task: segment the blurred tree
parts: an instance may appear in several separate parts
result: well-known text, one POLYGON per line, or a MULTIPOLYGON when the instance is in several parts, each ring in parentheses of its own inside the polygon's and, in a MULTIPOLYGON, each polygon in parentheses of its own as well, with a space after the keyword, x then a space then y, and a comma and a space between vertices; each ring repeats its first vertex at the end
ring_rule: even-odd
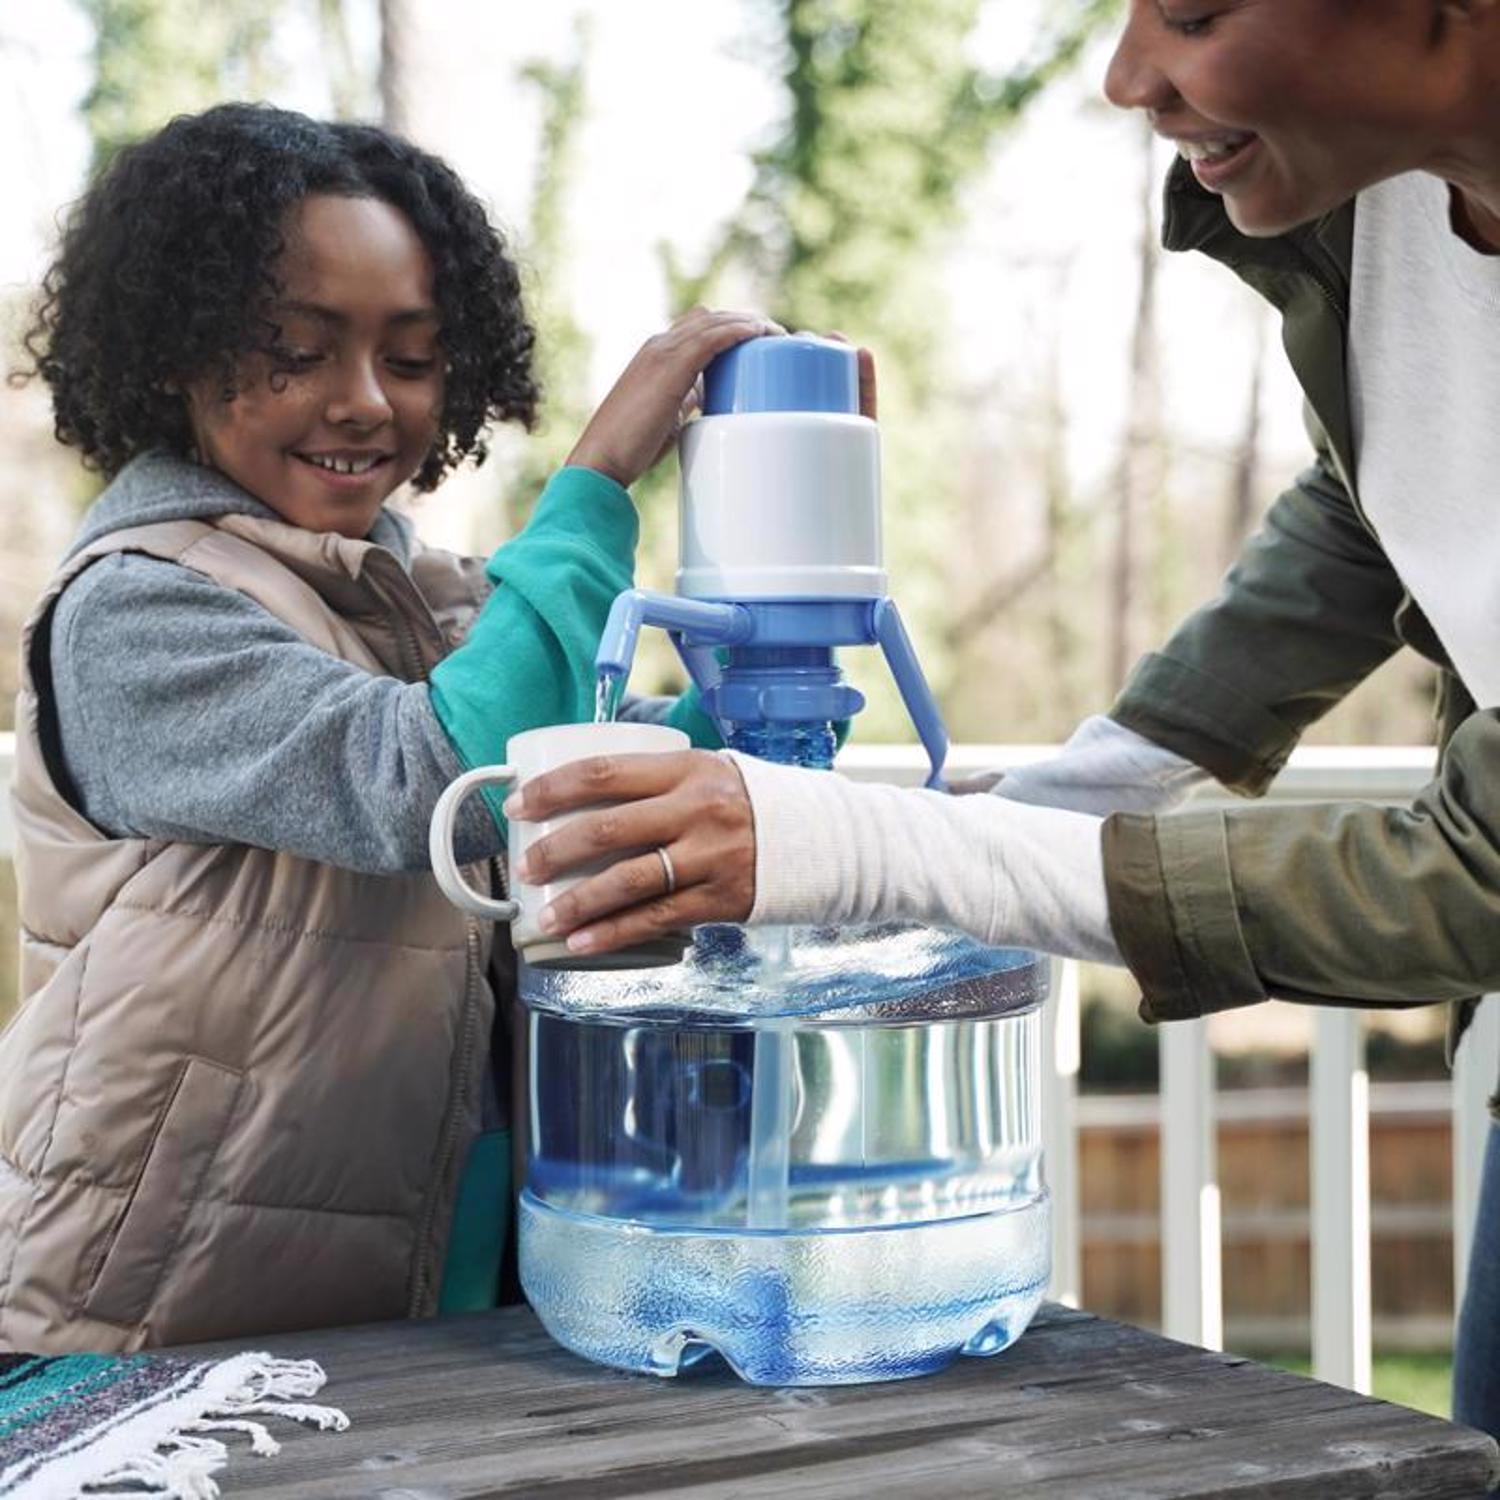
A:
POLYGON ((1142 172, 1140 194, 1137 298, 1130 345, 1127 423, 1115 487, 1116 511, 1107 638, 1110 652, 1104 692, 1111 697, 1119 688, 1144 643, 1146 624, 1142 602, 1142 580, 1150 565, 1150 537, 1164 534, 1163 517, 1150 515, 1149 508, 1165 499, 1159 337, 1157 322, 1157 283, 1161 256, 1155 207, 1158 184, 1154 158, 1155 132, 1144 115, 1140 121, 1142 172))
POLYGON ((1064 0, 1049 7, 1047 23, 1030 55, 1014 69, 997 76, 973 65, 969 51, 982 0, 756 0, 772 31, 767 48, 784 84, 789 105, 776 141, 755 156, 756 176, 743 207, 725 228, 704 267, 690 273, 666 250, 674 303, 681 309, 703 299, 734 265, 750 271, 772 308, 798 326, 879 329, 885 361, 923 374, 942 324, 930 315, 934 249, 958 218, 962 192, 983 165, 995 134, 1013 124, 1046 85, 1075 62, 1087 40, 1118 10, 1119 0, 1064 0), (914 282, 925 295, 910 298, 914 282))
POLYGON ((520 471, 509 489, 510 530, 519 529, 550 474, 562 464, 590 414, 587 390, 591 343, 571 311, 567 282, 569 200, 577 178, 577 141, 587 108, 586 80, 590 42, 588 25, 581 19, 576 23, 572 59, 560 64, 536 59, 520 67, 519 77, 541 95, 539 146, 522 251, 528 276, 527 305, 537 331, 537 362, 544 398, 540 423, 527 446, 520 471))
POLYGON ((369 77, 357 61, 351 35, 346 0, 317 0, 317 14, 324 58, 328 75, 333 117, 340 120, 362 119, 368 115, 369 77))
MULTIPOLYGON (((884 429, 888 558, 902 567, 897 593, 935 687, 951 687, 958 657, 937 624, 953 611, 953 549, 962 547, 956 471, 962 436, 958 403, 939 399, 940 347, 948 321, 940 257, 962 208, 964 191, 977 177, 998 134, 1014 124, 1044 89, 1076 61, 1088 41, 1118 10, 1118 0, 1057 0, 1044 8, 1036 42, 1018 66, 998 75, 976 66, 970 52, 982 0, 757 0, 769 51, 785 88, 788 107, 775 140, 756 156, 753 185, 700 268, 692 270, 663 250, 676 307, 725 295, 761 304, 789 327, 843 331, 877 347, 884 429)), ((884 673, 851 661, 851 672, 872 697, 862 728, 866 735, 908 738, 911 730, 884 673)), ((1002 608, 1010 585, 1001 583, 990 608, 1002 608)))
POLYGON ((1233 561, 1252 529, 1261 463, 1261 438, 1263 422, 1263 398, 1271 319, 1267 310, 1256 308, 1253 365, 1239 441, 1233 455, 1224 540, 1223 562, 1226 567, 1233 561))
POLYGON ((379 0, 380 46, 378 82, 382 124, 388 129, 404 136, 414 137, 412 106, 415 84, 413 76, 412 39, 417 23, 416 0, 379 0))
POLYGON ((82 107, 92 142, 92 167, 97 172, 119 147, 155 129, 177 114, 203 109, 226 97, 263 97, 269 90, 269 43, 282 0, 99 0, 81 0, 81 7, 94 26, 93 81, 82 107))

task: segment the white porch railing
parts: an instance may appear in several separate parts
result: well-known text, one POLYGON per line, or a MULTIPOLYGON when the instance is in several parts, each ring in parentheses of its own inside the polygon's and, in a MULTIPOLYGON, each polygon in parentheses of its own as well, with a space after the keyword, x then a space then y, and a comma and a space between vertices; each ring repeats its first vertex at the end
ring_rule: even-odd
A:
MULTIPOLYGON (((1318 1008, 1316 1015, 1310 1089, 1313 1364, 1318 1378, 1368 1393, 1371 1372, 1370 1214, 1368 1081, 1364 1066, 1363 1013, 1354 1009, 1318 1008)), ((1171 1337, 1218 1348, 1223 1330, 1214 1066, 1205 1022, 1166 1025, 1160 1030, 1161 1224, 1163 1329, 1171 1337)), ((1044 1140, 1054 1192, 1053 1296, 1076 1303, 1080 1289, 1081 1233, 1076 1179, 1078 1156, 1076 1092, 1080 1049, 1077 965, 1058 964, 1053 1008, 1045 1034, 1044 1140)), ((1452 1083, 1455 1287, 1463 1288, 1489 1120, 1485 1105, 1500 1073, 1500 1004, 1499 1000, 1482 1006, 1457 1060, 1452 1083)), ((1408 803, 1432 775, 1434 752, 1425 748, 1310 748, 1297 751, 1267 796, 1272 801, 1366 800, 1408 803)), ((918 747, 849 747, 840 758, 843 770, 861 778, 920 784, 925 767, 918 747)), ((1050 754, 1051 747, 961 746, 949 756, 952 776, 1017 765, 1050 754)), ((1232 805, 1238 800, 1219 792, 1198 796, 1199 805, 1232 805)))
MULTIPOLYGON (((1313 1357, 1318 1378, 1368 1392, 1371 1360, 1369 1112, 1361 1011, 1317 1009, 1310 1092, 1312 1172, 1313 1357)), ((1161 1123, 1163 1327, 1168 1335, 1213 1348, 1222 1338, 1220 1211, 1216 1164, 1214 1067, 1205 1022, 1162 1027, 1159 1119, 1161 1123)), ((1054 993, 1044 1034, 1044 1140, 1054 1198, 1052 1295, 1076 1306, 1081 1288, 1077 1086, 1081 1042, 1077 965, 1055 964, 1054 993)), ((1452 1083, 1455 1286, 1463 1287, 1489 1121, 1485 1104, 1500 1072, 1500 1002, 1483 1005, 1459 1056, 1452 1083)), ((1430 749, 1338 749, 1298 750, 1268 796, 1275 801, 1360 800, 1408 802, 1432 774, 1430 749)), ((860 779, 919 784, 925 767, 917 746, 850 746, 841 757, 841 768, 860 779)), ((962 746, 950 754, 949 772, 955 776, 1016 765, 1051 754, 1051 746, 962 746)), ((0 789, 9 785, 13 761, 12 737, 0 734, 0 789)), ((9 855, 12 832, 7 798, 0 797, 0 859, 9 855)), ((1231 801, 1221 795, 1200 797, 1199 802, 1231 801)))

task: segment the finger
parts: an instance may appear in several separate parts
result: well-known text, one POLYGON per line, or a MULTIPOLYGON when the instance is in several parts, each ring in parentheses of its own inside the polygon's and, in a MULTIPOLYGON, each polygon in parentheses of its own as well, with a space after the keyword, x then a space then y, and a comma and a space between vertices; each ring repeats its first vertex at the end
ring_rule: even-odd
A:
POLYGON ((587 757, 525 781, 504 803, 503 810, 507 818, 538 822, 554 814, 607 801, 633 799, 658 795, 673 786, 690 772, 692 751, 587 757))
POLYGON ((567 936, 569 951, 580 953, 606 952, 708 922, 742 922, 748 917, 751 907, 751 896, 707 885, 698 885, 660 898, 581 928, 567 936))
MULTIPOLYGON (((877 416, 877 389, 875 363, 872 351, 861 346, 857 351, 860 413, 873 421, 877 416)), ((852 342, 843 331, 833 330, 822 336, 829 340, 847 345, 852 342)))
POLYGON ((527 883, 539 884, 590 862, 626 851, 635 851, 667 844, 684 832, 686 821, 681 803, 665 796, 620 803, 579 815, 554 831, 530 844, 515 871, 527 883))
POLYGON ((687 883, 682 874, 682 851, 668 853, 673 862, 675 882, 669 890, 664 862, 654 848, 650 852, 618 861, 601 873, 581 882, 552 901, 539 913, 538 924, 544 932, 565 934, 611 914, 671 895, 687 883))
POLYGON ((693 329, 682 350, 682 358, 691 365, 692 378, 696 379, 701 370, 714 356, 751 338, 780 333, 779 326, 762 317, 733 314, 721 316, 721 320, 712 321, 693 329))
POLYGON ((769 329, 779 330, 779 326, 762 314, 744 310, 716 310, 697 307, 675 320, 662 337, 668 342, 675 345, 689 343, 705 336, 713 330, 726 327, 741 326, 762 331, 769 329))
POLYGON ((876 368, 873 352, 869 348, 859 347, 858 354, 860 409, 862 415, 876 421, 878 408, 876 368))

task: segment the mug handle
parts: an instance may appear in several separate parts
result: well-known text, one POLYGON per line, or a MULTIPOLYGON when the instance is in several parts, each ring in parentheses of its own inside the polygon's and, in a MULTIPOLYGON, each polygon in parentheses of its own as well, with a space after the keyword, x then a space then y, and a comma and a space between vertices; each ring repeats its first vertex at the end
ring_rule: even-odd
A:
POLYGON ((475 891, 461 876, 453 851, 454 826, 460 804, 475 790, 488 784, 511 788, 519 778, 519 772, 507 765, 480 767, 462 775, 445 789, 434 808, 429 830, 429 852, 433 872, 444 895, 456 906, 476 916, 495 922, 513 923, 521 909, 514 899, 499 901, 475 891))

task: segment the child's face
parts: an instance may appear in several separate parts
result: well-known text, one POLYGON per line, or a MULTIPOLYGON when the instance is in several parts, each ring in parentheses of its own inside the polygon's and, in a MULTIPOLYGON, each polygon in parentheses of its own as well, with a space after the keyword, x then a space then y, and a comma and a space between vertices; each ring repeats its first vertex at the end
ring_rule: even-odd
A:
POLYGON ((298 527, 356 538, 366 536, 384 500, 419 469, 437 436, 444 386, 444 365, 430 259, 414 228, 400 211, 378 199, 313 195, 292 208, 286 227, 287 248, 274 269, 284 291, 271 312, 282 333, 276 353, 251 355, 237 368, 235 397, 225 402, 217 378, 203 378, 186 388, 190 417, 199 456, 298 527))

